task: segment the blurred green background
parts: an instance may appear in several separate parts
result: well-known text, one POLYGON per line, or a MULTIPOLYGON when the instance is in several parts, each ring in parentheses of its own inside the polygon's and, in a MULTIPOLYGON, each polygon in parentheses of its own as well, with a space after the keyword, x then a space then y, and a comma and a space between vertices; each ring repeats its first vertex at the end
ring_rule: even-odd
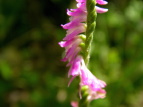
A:
MULTIPOLYGON (((68 17, 66 14, 66 8, 75 8, 75 0, 0 0, 0 107, 70 107, 70 102, 78 99, 78 79, 75 79, 69 87, 67 87, 69 79, 67 76, 68 68, 65 67, 66 63, 60 61, 64 50, 58 46, 58 42, 62 40, 66 33, 66 31, 61 28, 60 24, 64 24, 68 22, 68 17)), ((107 88, 106 86, 107 95, 105 99, 99 99, 91 102, 91 107, 143 107, 143 0, 108 0, 108 5, 100 7, 105 7, 110 10, 104 14, 98 14, 97 20, 97 24, 94 36, 94 40, 92 45, 91 58, 89 68, 97 77, 107 82, 107 88)))

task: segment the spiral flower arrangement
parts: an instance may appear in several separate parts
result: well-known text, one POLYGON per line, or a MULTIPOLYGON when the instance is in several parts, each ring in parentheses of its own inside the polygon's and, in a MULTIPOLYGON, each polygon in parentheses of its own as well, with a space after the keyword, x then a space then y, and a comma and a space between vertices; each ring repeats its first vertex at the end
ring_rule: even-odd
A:
MULTIPOLYGON (((79 76, 80 78, 79 88, 80 90, 80 98, 83 99, 84 95, 82 89, 87 93, 85 100, 85 101, 89 101, 88 102, 94 99, 103 98, 105 97, 106 93, 106 91, 102 88, 105 88, 106 84, 104 81, 100 80, 93 75, 87 67, 88 61, 89 63, 90 53, 91 44, 93 37, 93 33, 95 28, 96 22, 97 13, 104 13, 108 11, 108 9, 97 7, 96 4, 97 3, 101 5, 104 5, 109 3, 103 0, 76 0, 77 4, 77 8, 75 9, 67 9, 67 15, 70 16, 69 20, 71 21, 70 22, 64 25, 61 25, 63 28, 67 30, 66 36, 63 39, 63 41, 59 42, 59 45, 64 48, 65 48, 65 55, 62 61, 67 62, 67 67, 69 67, 68 77, 72 76, 71 77, 71 78, 68 85, 70 85, 70 84, 76 76, 79 76)), ((73 103, 72 102, 72 106, 75 107, 82 105, 83 104, 73 103)))

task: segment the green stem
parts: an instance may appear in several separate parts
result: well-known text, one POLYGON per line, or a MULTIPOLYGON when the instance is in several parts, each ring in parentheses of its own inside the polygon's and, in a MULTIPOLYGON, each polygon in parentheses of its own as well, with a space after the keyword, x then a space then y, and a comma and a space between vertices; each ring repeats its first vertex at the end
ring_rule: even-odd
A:
MULTIPOLYGON (((97 0, 86 0, 87 15, 87 19, 86 24, 87 22, 86 36, 85 45, 84 56, 85 64, 88 65, 89 60, 90 56, 91 44, 93 39, 93 35, 96 24, 96 20, 97 14, 95 8, 96 3, 95 1, 97 0)), ((88 92, 88 87, 84 86, 86 87, 82 87, 81 92, 82 98, 79 103, 79 107, 89 107, 89 103, 90 103, 87 98, 88 98, 88 94, 87 90, 88 92)))
POLYGON ((81 88, 81 92, 82 98, 79 102, 79 107, 89 107, 89 101, 87 100, 88 94, 88 86, 84 86, 81 88))
POLYGON ((88 65, 89 60, 90 56, 91 44, 93 39, 93 35, 96 24, 96 20, 97 14, 95 8, 96 2, 95 1, 97 0, 86 0, 87 15, 87 25, 86 34, 85 49, 85 55, 84 53, 85 56, 84 57, 86 65, 88 65))

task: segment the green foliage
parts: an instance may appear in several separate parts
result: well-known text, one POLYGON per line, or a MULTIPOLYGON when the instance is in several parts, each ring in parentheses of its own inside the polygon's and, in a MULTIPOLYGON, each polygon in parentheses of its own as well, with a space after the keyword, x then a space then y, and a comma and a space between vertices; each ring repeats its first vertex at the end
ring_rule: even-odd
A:
MULTIPOLYGON (((78 94, 78 77, 71 84, 69 88, 67 86, 69 79, 67 75, 68 70, 65 66, 66 64, 60 61, 63 50, 58 46, 58 42, 65 36, 65 31, 60 26, 60 24, 68 23, 68 18, 66 14, 66 8, 72 7, 74 0, 70 4, 70 0, 1 0, 0 3, 0 107, 70 107, 70 101, 77 100, 78 94)), ((89 63, 90 70, 99 78, 107 82, 107 95, 105 99, 99 99, 91 102, 91 107, 142 107, 143 95, 143 45, 142 41, 143 37, 143 0, 137 0, 123 1, 117 0, 110 0, 108 5, 105 6, 110 10, 106 13, 97 15, 97 24, 92 45, 91 56, 89 63)))

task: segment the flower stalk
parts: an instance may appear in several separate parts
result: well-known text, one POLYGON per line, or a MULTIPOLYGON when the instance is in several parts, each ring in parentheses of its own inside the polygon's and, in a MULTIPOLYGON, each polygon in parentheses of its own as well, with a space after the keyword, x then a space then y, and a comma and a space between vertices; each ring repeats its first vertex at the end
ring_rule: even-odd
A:
POLYGON ((79 103, 79 107, 89 107, 89 103, 90 103, 87 98, 88 98, 89 93, 88 92, 88 87, 87 86, 83 86, 81 90, 82 99, 80 99, 79 103))
POLYGON ((96 25, 96 18, 97 14, 95 9, 96 1, 94 0, 86 0, 87 15, 87 22, 86 20, 87 25, 86 34, 86 38, 85 45, 86 43, 85 50, 85 59, 84 57, 86 65, 88 65, 90 56, 91 42, 92 44, 94 30, 96 25))
POLYGON ((64 25, 61 25, 63 28, 67 30, 66 38, 65 36, 63 40, 64 41, 59 42, 59 45, 64 48, 65 48, 65 55, 62 61, 67 62, 68 62, 67 67, 69 67, 68 77, 72 76, 69 82, 68 87, 77 75, 78 76, 80 77, 80 81, 79 85, 80 89, 79 91, 80 99, 79 103, 73 101, 72 103, 71 103, 73 107, 87 107, 89 106, 89 102, 95 99, 102 98, 104 98, 106 93, 107 92, 103 89, 106 85, 107 84, 103 81, 98 79, 88 70, 87 66, 89 61, 90 55, 91 44, 93 39, 93 35, 96 23, 97 12, 98 13, 103 13, 108 11, 108 9, 106 9, 95 6, 96 4, 97 3, 101 5, 103 5, 107 4, 107 2, 103 0, 76 0, 77 2, 77 9, 73 9, 67 10, 67 14, 70 16, 69 20, 71 21, 70 22, 64 25))

